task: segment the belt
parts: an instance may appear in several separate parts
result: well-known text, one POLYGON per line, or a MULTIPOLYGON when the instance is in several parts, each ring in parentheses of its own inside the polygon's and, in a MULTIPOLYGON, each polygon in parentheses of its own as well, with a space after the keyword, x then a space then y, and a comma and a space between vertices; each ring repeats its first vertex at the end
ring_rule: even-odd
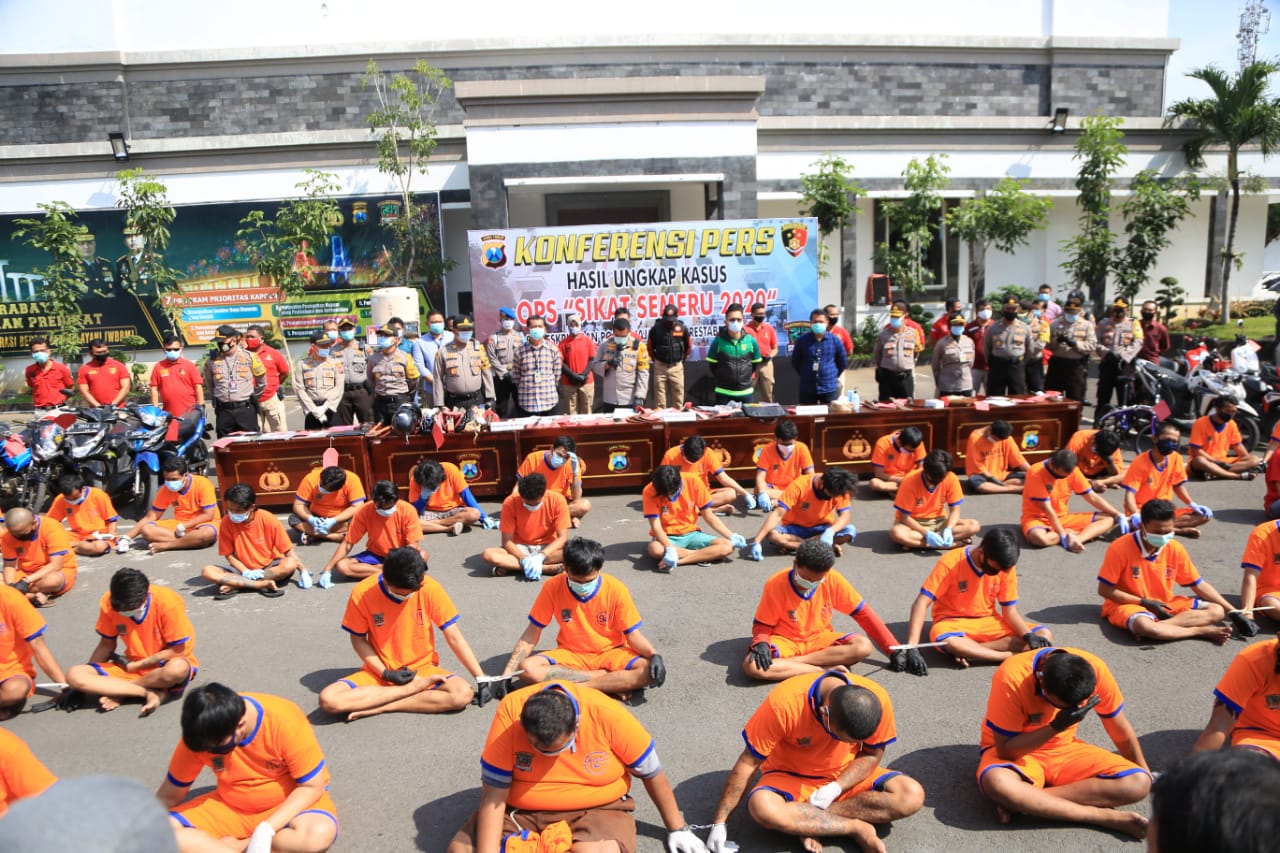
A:
POLYGON ((252 401, 245 400, 243 401, 215 401, 215 409, 223 409, 221 410, 236 409, 250 407, 253 405, 252 401))
POLYGON ((347 390, 366 389, 366 383, 362 382, 345 382, 345 389, 347 390))
POLYGON ((404 393, 382 394, 374 394, 375 397, 385 400, 404 400, 411 399, 413 395, 412 392, 402 392, 404 393))
POLYGON ((451 404, 461 402, 472 401, 483 396, 481 390, 465 393, 455 393, 446 390, 444 395, 446 404, 451 404))

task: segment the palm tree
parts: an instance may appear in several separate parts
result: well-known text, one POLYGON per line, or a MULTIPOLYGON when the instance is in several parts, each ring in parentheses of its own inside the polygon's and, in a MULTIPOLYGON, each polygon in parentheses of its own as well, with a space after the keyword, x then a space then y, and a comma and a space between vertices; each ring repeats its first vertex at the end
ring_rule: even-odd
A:
POLYGON ((1227 178, 1232 195, 1225 250, 1222 260, 1221 291, 1210 296, 1221 305, 1224 320, 1229 318, 1228 286, 1231 269, 1235 260, 1234 247, 1241 190, 1241 179, 1238 158, 1241 147, 1256 145, 1264 157, 1269 156, 1280 142, 1280 99, 1268 98, 1269 77, 1280 70, 1280 64, 1270 61, 1258 61, 1242 68, 1234 77, 1212 65, 1194 70, 1187 75, 1202 81, 1212 89, 1213 98, 1183 99, 1171 105, 1166 116, 1166 126, 1188 121, 1193 134, 1183 147, 1190 168, 1199 169, 1204 166, 1203 153, 1206 147, 1226 146, 1227 152, 1227 178))

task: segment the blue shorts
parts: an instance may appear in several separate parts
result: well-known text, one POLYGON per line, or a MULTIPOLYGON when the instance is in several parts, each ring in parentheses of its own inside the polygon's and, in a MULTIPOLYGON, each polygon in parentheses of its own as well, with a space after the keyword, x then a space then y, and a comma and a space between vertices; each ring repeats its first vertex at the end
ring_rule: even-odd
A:
POLYGON ((668 534, 668 539, 672 545, 678 548, 691 551, 697 551, 707 547, 716 541, 720 537, 698 530, 683 534, 668 534))
POLYGON ((350 557, 357 562, 368 565, 380 565, 385 562, 385 557, 377 555, 370 551, 366 550, 350 557))
MULTIPOLYGON (((774 529, 783 534, 794 536, 806 540, 820 536, 832 526, 828 524, 809 526, 786 524, 782 524, 774 529)), ((856 538, 857 532, 855 525, 848 525, 842 530, 837 532, 836 536, 847 536, 850 541, 856 538)))

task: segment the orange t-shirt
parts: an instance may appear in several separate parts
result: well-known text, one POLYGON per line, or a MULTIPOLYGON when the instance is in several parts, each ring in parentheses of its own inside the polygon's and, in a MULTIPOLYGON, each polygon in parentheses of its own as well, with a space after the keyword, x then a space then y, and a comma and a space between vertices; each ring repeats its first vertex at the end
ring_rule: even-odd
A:
POLYGON ((170 505, 174 505, 174 519, 184 524, 202 513, 212 509, 214 515, 209 523, 217 523, 221 516, 218 508, 216 492, 211 481, 201 475, 189 475, 189 481, 181 491, 175 492, 162 484, 157 491, 152 510, 161 515, 170 505))
POLYGON ((1239 428, 1233 419, 1220 425, 1215 423, 1207 414, 1196 419, 1193 423, 1189 439, 1189 447, 1197 449, 1214 459, 1223 460, 1227 459, 1231 448, 1243 441, 1239 428))
POLYGON ((641 617, 625 584, 610 575, 601 572, 599 588, 585 600, 569 589, 566 575, 560 575, 544 583, 529 613, 529 622, 544 630, 554 621, 558 628, 557 648, 589 655, 628 646, 628 634, 642 626, 641 617))
POLYGON ((352 590, 341 625, 348 633, 366 638, 376 651, 385 669, 407 668, 417 670, 440 663, 432 626, 442 630, 456 623, 460 617, 452 601, 441 585, 430 577, 423 577, 422 586, 401 603, 392 598, 381 574, 361 580, 352 590))
POLYGON ((653 739, 635 717, 614 699, 591 688, 561 681, 529 686, 509 694, 499 706, 490 727, 481 758, 482 782, 490 786, 506 790, 506 803, 513 808, 528 811, 553 811, 589 809, 616 801, 629 792, 631 774, 646 780, 661 771, 653 739), (562 690, 573 702, 578 717, 573 749, 548 757, 534 749, 519 720, 527 698, 543 690, 562 690))
MULTIPOLYGON (((426 502, 426 510, 438 512, 454 509, 463 505, 464 501, 461 495, 469 486, 458 466, 448 462, 439 462, 444 474, 444 478, 436 490, 426 502)), ((421 498, 422 486, 411 477, 409 487, 409 502, 414 505, 421 498)))
POLYGON ((250 712, 251 726, 247 735, 226 755, 192 751, 179 741, 168 766, 168 782, 180 788, 189 788, 206 766, 213 770, 219 799, 234 811, 243 814, 259 814, 277 808, 295 788, 319 775, 327 784, 329 776, 325 758, 308 719, 297 705, 282 698, 266 694, 242 693, 242 697, 250 712))
POLYGON ((832 615, 837 612, 854 616, 864 608, 864 600, 847 579, 834 570, 828 571, 822 582, 806 592, 799 591, 793 582, 794 569, 783 569, 766 580, 753 620, 752 641, 767 640, 769 636, 780 636, 801 643, 807 642, 832 629, 832 615))
POLYGON ((832 524, 839 514, 850 508, 851 504, 850 496, 846 494, 829 496, 825 499, 819 498, 811 485, 816 474, 806 474, 798 477, 786 488, 778 499, 778 505, 785 510, 781 523, 806 527, 832 524))
POLYGON ((30 642, 44 633, 47 626, 37 610, 22 593, 6 584, 0 583, 0 678, 6 678, 23 672, 34 682, 35 677, 30 642))
POLYGON ((283 524, 271 513, 262 509, 256 509, 245 523, 237 524, 228 516, 221 520, 218 539, 219 554, 225 557, 232 554, 251 570, 262 569, 286 555, 292 547, 283 524))
MULTIPOLYGON (((1067 448, 1076 454, 1078 462, 1078 467, 1086 477, 1098 477, 1104 469, 1103 459, 1093 450, 1093 442, 1098 430, 1083 429, 1075 432, 1068 441, 1067 448)), ((1111 454, 1110 460, 1118 473, 1125 474, 1126 466, 1121 451, 1118 449, 1111 454)))
POLYGON ((10 804, 22 799, 39 795, 56 782, 57 778, 44 766, 20 737, 6 729, 0 729, 0 818, 6 813, 10 804))
POLYGON ((1072 492, 1080 496, 1093 491, 1087 479, 1077 467, 1069 476, 1058 479, 1047 469, 1045 460, 1031 466, 1026 478, 1022 498, 1022 523, 1024 527, 1033 522, 1043 522, 1049 527, 1050 514, 1057 517, 1066 513, 1072 492))
POLYGON ((667 450, 663 455, 659 464, 676 466, 683 473, 692 474, 697 476, 710 486, 713 477, 723 471, 720 451, 708 447, 702 457, 696 462, 690 462, 684 457, 681 444, 667 450))
POLYGON ((99 488, 85 485, 81 503, 72 504, 61 494, 55 497, 47 514, 49 518, 59 522, 67 519, 73 541, 78 542, 98 532, 105 532, 109 523, 118 521, 119 516, 109 496, 99 488))
POLYGON ((950 550, 941 556, 919 590, 933 601, 933 618, 935 622, 951 618, 975 618, 995 616, 997 603, 1002 607, 1017 604, 1018 588, 1016 566, 994 576, 987 575, 971 559, 971 547, 950 550))
POLYGON ((573 484, 585 475, 587 465, 575 454, 557 469, 551 469, 545 462, 545 451, 538 450, 528 453, 517 470, 517 480, 533 473, 539 473, 546 479, 548 492, 558 492, 569 501, 573 500, 573 484))
POLYGON ((977 427, 970 432, 966 441, 965 460, 966 476, 981 474, 999 480, 1004 480, 1010 471, 1019 469, 1026 464, 1026 459, 1011 436, 1001 440, 990 439, 983 435, 985 427, 977 427))
POLYGON ((360 507, 352 519, 345 541, 353 545, 367 535, 366 550, 383 559, 395 548, 416 545, 423 535, 418 514, 412 505, 399 499, 391 516, 385 518, 377 513, 377 508, 373 502, 367 502, 360 507))
POLYGON ((65 576, 67 590, 74 582, 77 570, 77 562, 68 531, 60 524, 37 514, 35 538, 30 540, 20 540, 7 530, 0 532, 0 551, 5 562, 16 561, 17 579, 20 580, 46 566, 54 556, 63 556, 62 570, 65 576))
MULTIPOLYGON (((1173 584, 1194 588, 1203 580, 1184 547, 1176 541, 1166 545, 1155 555, 1148 554, 1141 542, 1141 531, 1114 540, 1107 549, 1096 580, 1140 598, 1149 598, 1164 602, 1170 601, 1174 597, 1173 584)), ((1102 605, 1102 616, 1106 618, 1123 606, 1105 598, 1102 605)))
POLYGON ((742 736, 748 750, 757 758, 762 760, 761 773, 779 771, 826 782, 835 779, 865 750, 882 750, 896 741, 896 725, 890 698, 882 686, 868 679, 835 671, 800 676, 790 678, 773 688, 745 725, 742 736), (860 743, 850 743, 836 739, 826 728, 820 716, 820 682, 828 678, 864 688, 874 693, 883 708, 880 723, 870 737, 860 743))
POLYGON ((1174 489, 1187 481, 1185 466, 1181 455, 1177 453, 1167 456, 1162 466, 1157 466, 1149 451, 1137 456, 1129 466, 1121 485, 1122 488, 1134 494, 1138 508, 1150 500, 1159 499, 1173 500, 1174 489))
POLYGON ((703 510, 711 504, 710 490, 703 478, 691 474, 681 473, 682 487, 674 502, 670 500, 665 495, 659 496, 652 483, 645 486, 642 495, 642 511, 646 519, 660 518, 663 531, 668 535, 682 535, 698 530, 698 520, 703 510))
POLYGON ((785 488, 801 474, 813 473, 814 464, 811 452, 807 445, 797 439, 788 458, 783 459, 778 450, 777 441, 762 445, 756 462, 758 471, 766 471, 766 484, 772 488, 785 488))
POLYGON ((955 473, 949 471, 940 483, 931 490, 925 484, 922 469, 917 468, 905 476, 894 498, 894 508, 898 514, 918 519, 932 519, 946 517, 951 508, 964 502, 963 492, 959 479, 955 473))
POLYGON ((1257 572, 1257 590, 1259 594, 1280 590, 1280 521, 1269 520, 1258 525, 1251 531, 1242 556, 1241 566, 1247 571, 1257 572))
MULTIPOLYGON (((995 733, 1013 737, 1020 733, 1039 729, 1050 723, 1059 711, 1041 692, 1034 672, 1035 665, 1043 656, 1061 652, 1067 652, 1083 658, 1093 666, 1097 681, 1095 692, 1101 699, 1095 710, 1104 719, 1114 717, 1123 710, 1124 700, 1119 688, 1106 664, 1090 653, 1075 648, 1059 647, 1022 652, 1014 655, 1000 664, 993 678, 981 736, 981 746, 983 750, 995 747, 995 733)), ((1055 735, 1034 752, 1046 751, 1075 740, 1078 724, 1055 735)))
POLYGON ((547 491, 537 509, 532 511, 525 508, 522 498, 518 495, 509 495, 503 502, 499 528, 501 533, 511 534, 513 541, 521 545, 545 545, 553 542, 561 532, 570 529, 571 519, 566 500, 560 493, 547 491))
POLYGON ((899 431, 878 438, 872 452, 871 463, 878 476, 904 476, 916 467, 927 454, 923 442, 912 452, 898 446, 899 431))
POLYGON ((319 485, 322 468, 318 467, 308 473, 299 485, 295 495, 296 500, 307 506, 308 511, 323 518, 332 518, 353 505, 366 501, 367 496, 359 477, 352 471, 343 469, 346 477, 341 489, 327 494, 321 494, 319 485))
POLYGON ((1245 646, 1236 656, 1214 690, 1214 697, 1237 715, 1233 731, 1248 730, 1261 732, 1273 738, 1280 739, 1280 702, 1274 698, 1280 694, 1280 674, 1275 672, 1278 638, 1245 646))
POLYGON ((110 604, 110 593, 104 593, 100 601, 96 630, 102 638, 123 641, 125 659, 131 662, 145 659, 169 647, 185 644, 184 658, 194 667, 199 664, 193 652, 195 643, 194 629, 179 593, 166 587, 151 585, 141 618, 125 617, 115 611, 110 604))

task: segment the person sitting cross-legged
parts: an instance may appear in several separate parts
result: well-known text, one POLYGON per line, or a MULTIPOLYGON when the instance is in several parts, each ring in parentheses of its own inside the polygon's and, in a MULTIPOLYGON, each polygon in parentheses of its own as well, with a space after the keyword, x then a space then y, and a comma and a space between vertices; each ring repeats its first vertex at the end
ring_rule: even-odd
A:
POLYGON ((833 570, 835 555, 831 547, 822 541, 808 540, 798 546, 792 567, 776 573, 766 581, 753 619, 751 643, 742 668, 749 677, 762 680, 779 681, 840 666, 852 666, 871 654, 873 641, 887 657, 896 640, 877 614, 843 575, 833 570), (848 613, 866 632, 866 636, 834 630, 831 619, 834 612, 848 613))
POLYGON ((149 551, 153 554, 169 550, 199 550, 214 544, 217 538, 220 515, 217 504, 217 495, 212 482, 203 476, 189 473, 186 459, 173 455, 161 462, 162 489, 158 492, 151 507, 116 547, 126 551, 133 540, 140 539, 149 543, 149 551), (171 505, 174 509, 173 519, 161 518, 171 505))
MULTIPOLYGON (((516 472, 517 480, 535 472, 545 477, 548 490, 560 493, 566 500, 574 528, 579 527, 581 520, 592 508, 591 501, 583 496, 583 477, 586 472, 586 465, 576 453, 576 443, 571 436, 557 436, 547 451, 533 451, 526 455, 516 472)), ((517 493, 513 488, 512 495, 517 493)))
POLYGON ((460 663, 475 679, 485 675, 459 625, 460 615, 444 588, 427 574, 428 566, 416 547, 399 547, 388 552, 381 574, 363 579, 353 588, 341 623, 363 668, 325 687, 319 695, 320 707, 329 714, 344 715, 348 721, 389 712, 436 713, 463 710, 476 693, 467 681, 440 667, 440 656, 435 644, 433 626, 438 629, 460 663))
MULTIPOLYGON (((0 817, 5 817, 11 805, 25 799, 38 797, 55 784, 58 780, 39 759, 19 736, 5 729, 0 729, 0 817)), ((6 829, 12 828, 16 833, 16 827, 12 820, 7 822, 6 829)), ((11 849, 21 849, 20 845, 11 849)))
POLYGON ((100 639, 87 664, 73 665, 67 672, 67 683, 74 689, 97 696, 100 710, 112 711, 129 699, 141 700, 140 718, 148 716, 164 702, 180 697, 198 672, 198 662, 194 654, 195 632, 180 594, 167 587, 152 585, 146 575, 134 568, 124 567, 114 573, 100 601, 96 629, 100 639), (116 653, 119 643, 123 643, 123 655, 116 653))
POLYGON ((1078 468, 1089 480, 1094 491, 1100 493, 1112 487, 1118 487, 1124 482, 1127 466, 1120 451, 1120 435, 1112 429, 1102 430, 1083 429, 1075 432, 1068 441, 1066 447, 1076 453, 1078 468))
POLYGON ((77 575, 77 559, 68 534, 61 524, 45 516, 38 515, 23 507, 15 507, 4 513, 4 528, 0 535, 0 551, 3 557, 3 582, 23 593, 36 607, 42 607, 69 591, 74 586, 77 575))
POLYGON ((926 455, 921 429, 911 426, 879 438, 874 445, 871 460, 873 473, 868 485, 874 493, 891 495, 895 494, 906 475, 917 467, 926 455))
POLYGON ((117 541, 117 528, 119 516, 109 496, 99 488, 86 484, 82 475, 76 472, 69 472, 59 476, 57 483, 59 494, 54 498, 47 514, 48 518, 58 522, 67 521, 74 552, 81 556, 100 556, 109 552, 117 541))
POLYGON ((763 557, 761 545, 766 538, 784 553, 790 553, 806 541, 820 539, 832 548, 836 556, 842 556, 842 546, 856 539, 857 530, 851 523, 851 498, 857 486, 856 476, 844 469, 832 467, 819 474, 807 474, 797 477, 778 499, 777 504, 764 519, 759 530, 750 542, 748 558, 759 562, 763 557))
POLYGON ((649 523, 651 539, 647 547, 647 554, 658 563, 657 571, 669 574, 677 565, 700 564, 727 559, 737 549, 746 547, 746 539, 739 534, 731 532, 715 514, 709 490, 704 479, 698 475, 682 473, 676 466, 663 464, 656 467, 642 493, 642 511, 649 523), (699 517, 719 535, 711 535, 699 529, 699 517))
POLYGON ((1120 486, 1124 491, 1124 511, 1136 525, 1138 510, 1151 500, 1160 499, 1172 501, 1175 496, 1184 503, 1185 507, 1177 507, 1175 515, 1175 533, 1188 538, 1199 538, 1201 534, 1198 528, 1208 523, 1213 517, 1213 511, 1207 506, 1194 502, 1187 486, 1188 477, 1179 449, 1181 433, 1179 426, 1173 420, 1166 420, 1158 426, 1154 446, 1145 453, 1139 454, 1128 467, 1120 486))
MULTIPOLYGON (((421 547, 423 535, 418 513, 410 503, 399 499, 397 486, 387 479, 375 482, 368 501, 358 509, 345 536, 323 569, 316 583, 325 590, 333 586, 331 573, 335 570, 342 576, 358 580, 378 574, 387 555, 393 549, 406 546, 418 547, 426 560, 428 555, 421 547), (352 556, 349 552, 367 535, 366 550, 352 556)), ((309 579, 305 569, 299 584, 309 585, 309 579)))
POLYGON ((952 458, 948 452, 936 448, 926 456, 920 466, 905 477, 894 497, 894 521, 889 531, 890 539, 904 549, 947 549, 966 546, 982 527, 979 520, 960 518, 960 506, 965 500, 958 476, 951 470, 952 458))
POLYGON ((206 565, 202 570, 202 578, 218 585, 215 599, 226 600, 243 591, 255 591, 265 597, 274 598, 282 595, 285 586, 294 573, 302 569, 302 564, 283 524, 271 513, 256 506, 256 492, 248 484, 238 483, 225 490, 227 515, 221 520, 219 531, 219 555, 227 560, 228 565, 206 565))
MULTIPOLYGON (((907 645, 920 643, 927 613, 932 607, 933 621, 927 640, 946 644, 941 649, 966 668, 971 662, 999 663, 1016 653, 1052 645, 1052 635, 1048 627, 1026 623, 1017 608, 1018 588, 1016 563, 1021 551, 1017 534, 1009 528, 997 528, 985 534, 979 544, 944 554, 926 579, 910 610, 907 645)), ((919 650, 904 651, 911 659, 919 655, 919 650)), ((911 664, 923 669, 923 658, 911 664)))
POLYGON ((1229 745, 1235 749, 1253 751, 1280 763, 1280 721, 1275 697, 1280 694, 1280 638, 1248 645, 1238 652, 1213 691, 1214 702, 1209 721, 1192 748, 1193 752, 1220 750, 1229 745))
POLYGON ((337 465, 330 465, 310 471, 302 480, 295 495, 288 523, 299 535, 300 544, 318 543, 324 541, 336 543, 342 541, 355 513, 367 500, 364 487, 358 475, 337 465))
POLYGON ((538 580, 544 575, 558 574, 563 568, 563 552, 571 526, 571 520, 566 501, 560 493, 548 490, 545 478, 541 474, 531 473, 520 479, 517 484, 517 493, 504 499, 500 520, 501 545, 485 548, 480 557, 492 567, 494 577, 523 573, 528 580, 538 580))
POLYGON ((678 446, 667 449, 659 464, 676 466, 682 473, 693 474, 704 480, 709 490, 713 511, 732 514, 734 501, 741 496, 747 509, 754 509, 757 504, 754 494, 741 486, 724 470, 721 453, 717 450, 709 449, 704 438, 698 434, 686 437, 678 446))
POLYGON ((634 691, 650 686, 662 686, 667 670, 655 648, 641 632, 642 619, 626 586, 619 579, 603 572, 604 547, 596 541, 575 536, 564 547, 565 573, 543 585, 528 615, 529 624, 517 642, 503 675, 518 673, 525 683, 540 683, 548 680, 571 681, 624 698, 634 691), (557 629, 556 647, 549 651, 533 653, 544 630, 554 622, 557 629))
POLYGON ((1012 437, 1012 426, 1007 420, 997 419, 987 426, 973 428, 966 440, 965 459, 966 473, 969 491, 978 494, 1020 493, 1023 489, 1026 475, 1030 467, 1012 437))
POLYGON ((1262 459, 1245 447, 1239 428, 1234 421, 1238 411, 1239 402, 1234 395, 1226 394, 1213 398, 1211 412, 1199 418, 1193 423, 1189 443, 1190 457, 1189 466, 1192 471, 1211 479, 1254 480, 1260 470, 1262 459))
POLYGON ((1231 617, 1237 628, 1245 636, 1255 636, 1260 629, 1252 619, 1256 616, 1263 616, 1275 623, 1280 621, 1280 521, 1268 520, 1254 527, 1246 542, 1241 560, 1243 572, 1240 591, 1240 613, 1231 617))
POLYGON ((757 461, 755 492, 758 507, 765 512, 769 511, 790 483, 800 476, 814 473, 814 465, 811 451, 805 443, 798 440, 798 428, 792 420, 782 419, 774 428, 774 441, 760 446, 757 461))
POLYGON ((65 683, 64 672, 49 648, 44 635, 48 627, 40 613, 23 593, 6 584, 0 584, 0 625, 5 627, 0 633, 0 721, 6 721, 17 715, 35 692, 36 680, 35 663, 54 683, 65 683))
POLYGON ((1122 534, 1130 532, 1131 520, 1094 492, 1088 481, 1077 467, 1077 458, 1073 452, 1064 448, 1057 451, 1049 458, 1033 465, 1028 474, 1022 497, 1021 527, 1025 538, 1032 547, 1040 548, 1058 545, 1070 553, 1084 552, 1086 543, 1102 535, 1118 523, 1122 534), (1080 496, 1097 510, 1093 513, 1067 512, 1072 493, 1080 496))
POLYGON ((413 469, 409 489, 409 501, 419 513, 423 534, 447 533, 456 536, 466 528, 486 521, 487 517, 474 497, 459 467, 451 462, 439 462, 433 459, 425 459, 413 469))
POLYGON ((1220 645, 1231 639, 1232 628, 1220 625, 1232 607, 1197 570, 1185 548, 1174 540, 1174 506, 1170 501, 1158 499, 1143 504, 1139 529, 1109 545, 1098 575, 1098 594, 1104 599, 1100 615, 1114 626, 1127 630, 1140 639, 1171 640, 1203 638, 1220 645), (1173 583, 1191 588, 1196 598, 1173 595, 1173 583))

